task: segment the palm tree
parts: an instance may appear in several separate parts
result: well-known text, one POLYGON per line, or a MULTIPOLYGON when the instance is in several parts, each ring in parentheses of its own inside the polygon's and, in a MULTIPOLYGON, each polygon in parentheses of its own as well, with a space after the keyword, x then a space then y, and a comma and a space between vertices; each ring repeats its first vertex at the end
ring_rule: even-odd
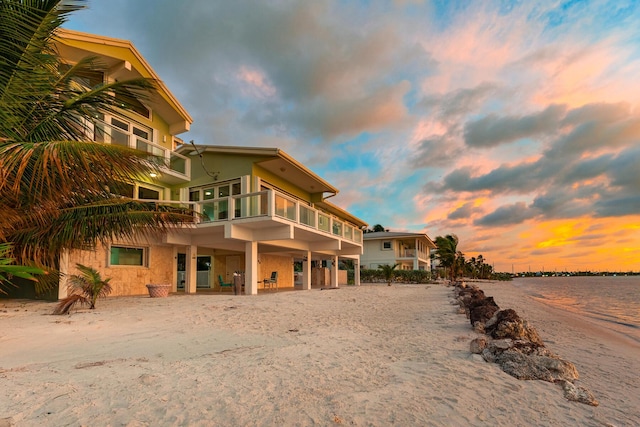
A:
POLYGON ((391 282, 393 281, 394 275, 394 271, 399 264, 394 264, 393 266, 386 264, 382 265, 379 265, 378 268, 383 271, 382 272, 384 278, 388 285, 389 286, 391 286, 391 282))
POLYGON ((20 264, 37 265, 55 271, 61 252, 67 249, 89 249, 118 237, 131 237, 140 233, 157 233, 172 225, 193 221, 192 211, 151 205, 120 196, 118 187, 131 180, 147 176, 158 167, 147 154, 120 146, 94 142, 88 138, 86 130, 97 113, 121 111, 134 108, 127 100, 144 98, 154 88, 154 82, 145 78, 91 86, 86 76, 103 68, 89 57, 73 65, 64 64, 54 47, 56 31, 71 13, 84 7, 85 0, 1 0, 0 5, 0 211, 0 242, 12 242, 13 248, 11 255, 20 264))
POLYGON ((6 293, 3 288, 10 280, 10 278, 14 276, 19 278, 37 281, 37 279, 32 275, 44 273, 41 269, 33 267, 18 265, 13 265, 14 259, 9 256, 11 249, 11 245, 7 243, 2 243, 0 246, 0 293, 6 293))
POLYGON ((69 278, 69 296, 60 301, 54 310, 53 314, 67 314, 76 304, 89 305, 89 309, 95 309, 95 303, 99 297, 106 297, 111 293, 112 289, 109 283, 110 279, 102 279, 100 273, 92 267, 88 267, 81 264, 76 264, 76 266, 81 273, 80 275, 71 275, 69 278))
POLYGON ((451 281, 455 281, 458 273, 464 265, 464 254, 456 249, 459 241, 457 236, 454 233, 449 235, 436 237, 435 242, 437 247, 435 251, 435 257, 438 261, 441 267, 449 271, 449 277, 451 281), (462 266, 460 263, 462 260, 462 266))

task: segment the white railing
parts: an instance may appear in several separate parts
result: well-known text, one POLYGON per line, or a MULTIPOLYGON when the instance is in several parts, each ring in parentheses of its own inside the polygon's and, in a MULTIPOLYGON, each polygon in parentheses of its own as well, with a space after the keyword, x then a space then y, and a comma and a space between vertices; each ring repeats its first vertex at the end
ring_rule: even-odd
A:
POLYGON ((225 221, 261 217, 276 217, 328 234, 358 243, 362 243, 362 231, 354 226, 326 213, 308 206, 300 201, 273 190, 265 190, 258 192, 224 197, 220 198, 194 202, 196 211, 202 214, 203 222, 225 221))
POLYGON ((161 167, 183 175, 188 178, 190 174, 189 165, 190 159, 187 157, 160 146, 137 135, 130 133, 101 121, 97 121, 94 126, 93 137, 93 141, 108 143, 127 147, 139 150, 149 154, 149 161, 161 167))

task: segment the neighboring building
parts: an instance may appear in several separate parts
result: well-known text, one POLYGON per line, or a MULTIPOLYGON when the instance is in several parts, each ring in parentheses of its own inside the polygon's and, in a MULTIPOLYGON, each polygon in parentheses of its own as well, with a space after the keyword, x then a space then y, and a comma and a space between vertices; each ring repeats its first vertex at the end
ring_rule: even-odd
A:
MULTIPOLYGON (((160 174, 141 181, 132 181, 127 196, 156 203, 191 207, 201 215, 195 224, 176 228, 165 235, 116 240, 93 251, 69 251, 62 256, 60 269, 64 273, 76 273, 75 264, 79 263, 97 268, 103 276, 111 278, 112 295, 135 295, 147 293, 146 283, 171 283, 173 291, 184 290, 187 294, 202 290, 221 290, 220 282, 231 283, 238 272, 242 272, 246 294, 256 294, 265 280, 277 272, 277 288, 295 287, 294 269, 299 266, 300 288, 311 289, 313 276, 324 277, 320 285, 335 286, 346 283, 346 273, 338 271, 339 259, 349 259, 358 265, 362 249, 362 230, 366 223, 325 200, 337 194, 338 190, 281 150, 274 148, 257 148, 184 144, 176 135, 188 130, 192 119, 161 82, 156 93, 138 107, 135 113, 101 116, 91 130, 94 140, 137 148, 166 158, 160 174), (312 267, 323 270, 322 265, 328 266, 320 275, 312 274, 312 267)), ((71 63, 87 56, 94 56, 108 67, 108 73, 94 77, 106 81, 144 76, 160 80, 130 42, 65 30, 60 33, 58 44, 60 54, 71 63)), ((66 297, 66 286, 60 284, 59 297, 66 297)), ((359 269, 355 268, 355 283, 359 285, 359 269)))
POLYGON ((426 234, 422 233, 390 232, 372 232, 364 234, 364 250, 361 260, 361 267, 371 269, 377 269, 379 265, 389 264, 390 265, 399 264, 399 269, 406 270, 431 270, 431 263, 430 254, 431 250, 436 248, 435 244, 426 234))

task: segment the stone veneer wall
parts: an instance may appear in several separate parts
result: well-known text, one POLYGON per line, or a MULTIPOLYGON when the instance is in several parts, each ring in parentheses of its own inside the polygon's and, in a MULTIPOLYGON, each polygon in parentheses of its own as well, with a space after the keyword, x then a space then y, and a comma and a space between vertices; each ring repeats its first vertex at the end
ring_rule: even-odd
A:
POLYGON ((107 262, 109 255, 107 247, 101 245, 94 251, 71 251, 69 258, 69 269, 71 274, 78 274, 76 263, 92 267, 99 271, 103 279, 110 278, 110 284, 113 289, 109 296, 148 295, 146 284, 152 283, 157 284, 171 284, 172 272, 174 268, 173 251, 171 247, 156 245, 140 245, 148 248, 149 267, 127 266, 117 266, 109 267, 107 262))
POLYGON ((263 285, 262 280, 271 276, 271 272, 276 271, 278 272, 278 288, 294 288, 294 276, 293 257, 289 256, 284 256, 261 254, 259 256, 260 262, 258 266, 258 288, 261 289, 263 285))

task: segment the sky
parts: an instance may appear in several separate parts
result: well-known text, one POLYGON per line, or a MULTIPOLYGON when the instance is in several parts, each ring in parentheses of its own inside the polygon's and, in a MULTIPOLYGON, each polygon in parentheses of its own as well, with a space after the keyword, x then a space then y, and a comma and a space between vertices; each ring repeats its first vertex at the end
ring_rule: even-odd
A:
POLYGON ((569 1, 266 0, 92 0, 87 9, 74 13, 64 27, 131 41, 195 120, 190 131, 180 137, 201 144, 281 148, 340 190, 330 201, 371 224, 380 224, 392 231, 424 232, 432 238, 456 233, 461 251, 469 258, 480 255, 498 271, 640 271, 640 1, 569 1))

